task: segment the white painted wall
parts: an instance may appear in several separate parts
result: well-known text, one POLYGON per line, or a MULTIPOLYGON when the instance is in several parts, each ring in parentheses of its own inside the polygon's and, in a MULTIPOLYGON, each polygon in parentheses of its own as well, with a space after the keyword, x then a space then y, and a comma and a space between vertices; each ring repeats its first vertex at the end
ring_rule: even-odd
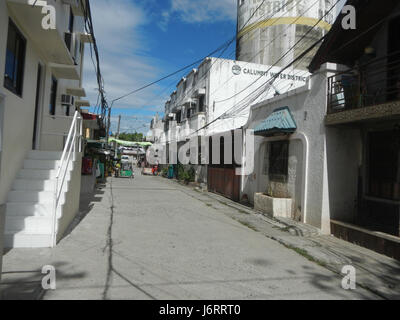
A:
POLYGON ((357 162, 359 151, 350 141, 346 143, 346 138, 355 137, 355 132, 340 133, 340 129, 326 129, 324 122, 327 106, 327 78, 336 67, 336 65, 326 64, 319 71, 312 75, 309 85, 303 87, 260 103, 252 107, 248 123, 244 127, 253 129, 276 109, 280 107, 288 106, 298 127, 296 132, 288 137, 255 137, 255 168, 253 174, 242 177, 242 195, 246 194, 251 202, 256 192, 265 192, 269 182, 268 176, 262 174, 265 145, 269 141, 288 139, 290 143, 289 152, 289 183, 285 186, 289 196, 295 201, 296 214, 301 215, 303 222, 310 224, 319 228, 325 233, 330 233, 330 220, 332 215, 337 215, 339 211, 345 214, 351 214, 352 203, 356 194, 356 187, 354 183, 354 161, 357 162), (346 188, 346 192, 341 192, 340 196, 333 190, 329 188, 333 183, 337 187, 341 186, 346 188), (341 181, 340 186, 335 182, 341 181), (348 166, 349 160, 352 164, 348 166))
MULTIPOLYGON (((68 131, 72 118, 66 119, 54 119, 49 116, 49 111, 51 80, 51 71, 49 67, 50 61, 46 61, 42 52, 43 48, 36 48, 17 18, 9 11, 5 0, 0 0, 0 114, 3 120, 0 124, 1 139, 0 148, 0 206, 5 203, 7 195, 18 172, 21 168, 28 151, 32 149, 32 139, 34 122, 37 74, 38 63, 42 63, 42 98, 40 102, 39 123, 39 149, 49 151, 62 151, 64 138, 60 135, 49 137, 43 133, 50 132, 61 134, 68 131), (6 89, 3 85, 9 18, 11 18, 26 39, 26 49, 22 97, 18 96, 6 89)), ((57 27, 61 38, 66 30, 69 17, 69 6, 53 1, 57 10, 57 27)), ((56 115, 61 115, 65 112, 61 105, 61 94, 66 93, 66 87, 79 87, 82 80, 67 80, 59 79, 57 97, 56 115)), ((75 32, 83 32, 83 18, 75 15, 75 32)), ((79 200, 79 196, 71 199, 73 201, 74 211, 79 200)), ((0 227, 0 248, 2 245, 3 235, 0 227)), ((80 182, 74 185, 75 190, 79 190, 80 182)), ((71 107, 72 116, 75 108, 71 107)), ((80 174, 80 167, 76 172, 80 174)))
POLYGON ((71 174, 71 179, 69 182, 68 188, 69 192, 66 193, 66 201, 63 207, 63 215, 58 221, 58 225, 57 242, 63 237, 65 232, 72 222, 79 210, 80 201, 81 181, 82 153, 75 153, 75 160, 71 174))
MULTIPOLYGON (((274 83, 274 87, 267 91, 263 90, 262 94, 256 99, 249 100, 255 96, 254 92, 260 92, 266 83, 271 80, 272 74, 280 71, 280 67, 272 67, 264 65, 218 58, 207 58, 202 62, 197 70, 192 71, 182 80, 178 83, 176 92, 172 93, 170 100, 166 102, 165 109, 166 118, 171 113, 176 113, 180 107, 182 111, 182 123, 177 125, 170 120, 170 132, 166 132, 163 141, 184 141, 191 136, 188 132, 193 132, 198 130, 201 124, 211 124, 204 130, 195 134, 209 136, 241 127, 246 123, 249 115, 250 106, 258 102, 274 96, 276 90, 281 93, 303 86, 310 73, 304 71, 292 69, 286 70, 274 83), (196 115, 190 119, 186 119, 187 106, 185 102, 194 97, 195 92, 200 89, 205 89, 205 98, 204 117, 196 115), (246 104, 245 108, 226 117, 218 119, 229 110, 237 109, 246 104), (234 66, 238 71, 236 75, 233 71, 234 66), (258 72, 266 72, 262 77, 258 72), (298 77, 293 80, 288 77, 298 77)), ((160 132, 159 137, 164 135, 160 132)))

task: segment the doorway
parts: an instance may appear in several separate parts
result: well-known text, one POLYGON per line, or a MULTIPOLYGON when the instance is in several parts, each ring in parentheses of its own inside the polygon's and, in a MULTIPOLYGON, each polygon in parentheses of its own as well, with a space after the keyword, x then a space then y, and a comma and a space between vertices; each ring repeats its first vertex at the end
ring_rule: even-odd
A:
POLYGON ((43 67, 40 63, 38 64, 37 79, 36 93, 35 102, 35 106, 34 123, 32 139, 32 147, 33 151, 38 149, 39 141, 39 132, 38 128, 40 127, 39 125, 40 117, 41 103, 42 81, 42 71, 43 67))
POLYGON ((358 215, 357 224, 371 230, 387 233, 396 236, 400 236, 399 231, 400 219, 399 215, 400 203, 400 134, 399 130, 386 130, 369 132, 367 138, 367 146, 366 171, 367 177, 366 190, 366 194, 358 215))

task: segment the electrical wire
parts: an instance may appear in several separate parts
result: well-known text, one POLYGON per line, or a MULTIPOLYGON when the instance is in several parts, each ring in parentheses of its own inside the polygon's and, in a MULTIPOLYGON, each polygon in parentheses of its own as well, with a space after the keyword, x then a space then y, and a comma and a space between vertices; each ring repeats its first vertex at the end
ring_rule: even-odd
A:
MULTIPOLYGON (((325 35, 314 43, 295 59, 280 71, 252 92, 239 102, 240 103, 244 101, 250 97, 250 102, 246 101, 248 102, 244 105, 247 107, 253 102, 262 94, 264 90, 260 90, 266 85, 271 85, 281 73, 287 69, 295 63, 302 59, 313 49, 320 43, 325 39, 326 35, 325 35), (253 97, 250 96, 256 92, 255 96, 253 97), (256 93, 259 89, 261 93, 256 93)), ((318 25, 334 8, 341 0, 338 0, 317 22, 307 33, 302 36, 300 40, 296 42, 296 43, 290 50, 293 48, 308 35, 308 33, 318 25)), ((235 111, 235 108, 237 108, 238 104, 234 104, 236 105, 215 119, 205 125, 201 128, 197 130, 191 134, 194 134, 206 128, 217 121, 221 119, 222 117, 230 112, 235 111)), ((288 53, 287 51, 275 64, 282 60, 288 53)), ((273 67, 272 65, 270 69, 273 67)))

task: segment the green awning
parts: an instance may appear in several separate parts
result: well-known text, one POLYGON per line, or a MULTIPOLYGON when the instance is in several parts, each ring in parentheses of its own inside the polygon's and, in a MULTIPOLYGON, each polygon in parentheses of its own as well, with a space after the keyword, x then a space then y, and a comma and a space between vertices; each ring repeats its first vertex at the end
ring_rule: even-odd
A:
POLYGON ((125 141, 113 138, 114 137, 110 137, 109 139, 109 143, 114 142, 114 141, 118 144, 124 146, 130 147, 135 146, 139 146, 143 147, 150 146, 153 144, 149 142, 139 142, 125 141))
POLYGON ((295 122, 291 113, 288 107, 283 107, 275 110, 264 120, 254 129, 254 134, 262 136, 270 136, 280 134, 290 134, 295 132, 297 128, 296 122, 295 122))

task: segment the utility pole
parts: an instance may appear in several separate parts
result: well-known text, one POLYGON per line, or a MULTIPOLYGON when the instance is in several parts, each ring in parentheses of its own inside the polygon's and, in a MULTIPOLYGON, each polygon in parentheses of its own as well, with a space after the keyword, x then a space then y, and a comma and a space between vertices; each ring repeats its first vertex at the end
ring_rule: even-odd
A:
POLYGON ((120 129, 121 115, 119 115, 119 117, 117 131, 116 139, 119 139, 120 129))
POLYGON ((108 148, 109 142, 109 134, 111 122, 111 106, 108 111, 107 129, 106 136, 106 144, 108 148))
MULTIPOLYGON (((121 115, 119 115, 118 124, 117 130, 116 139, 119 139, 120 131, 120 125, 121 119, 121 115)), ((118 144, 115 140, 115 158, 117 155, 117 148, 118 144)))

